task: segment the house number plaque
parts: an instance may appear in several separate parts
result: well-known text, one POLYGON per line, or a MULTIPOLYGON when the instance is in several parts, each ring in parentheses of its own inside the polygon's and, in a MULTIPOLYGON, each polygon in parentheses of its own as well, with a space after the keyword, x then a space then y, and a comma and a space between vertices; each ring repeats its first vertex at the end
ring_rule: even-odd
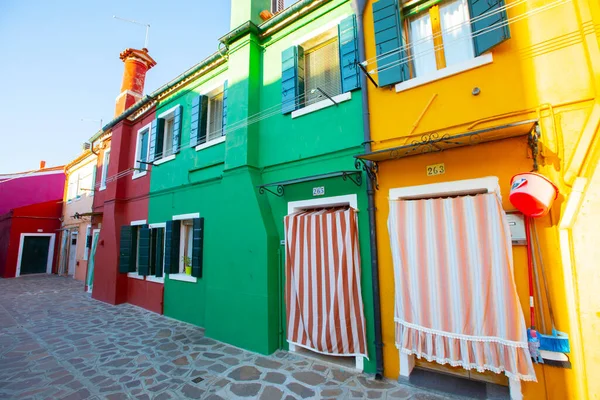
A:
POLYGON ((325 193, 325 187, 323 186, 319 186, 321 187, 314 187, 313 190, 313 196, 323 196, 325 193))
POLYGON ((439 163, 441 164, 437 164, 426 166, 427 176, 431 176, 440 175, 445 173, 445 167, 444 163, 439 163))

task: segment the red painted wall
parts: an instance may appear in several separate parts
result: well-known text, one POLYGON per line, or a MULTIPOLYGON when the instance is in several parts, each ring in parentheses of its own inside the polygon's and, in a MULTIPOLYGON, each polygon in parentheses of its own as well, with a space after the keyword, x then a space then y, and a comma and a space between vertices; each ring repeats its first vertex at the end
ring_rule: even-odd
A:
POLYGON ((27 176, 9 180, 0 184, 0 214, 5 214, 14 208, 53 200, 59 198, 62 200, 65 182, 65 173, 61 170, 57 172, 53 171, 46 172, 42 171, 35 172, 35 175, 27 176))
MULTIPOLYGON (((132 278, 118 272, 120 229, 122 225, 128 225, 135 220, 148 220, 148 198, 151 168, 144 177, 133 180, 131 173, 106 185, 106 190, 95 192, 93 212, 103 212, 102 217, 94 217, 94 228, 101 221, 101 229, 95 259, 94 283, 92 297, 111 304, 117 304, 128 302, 156 312, 162 312, 162 285, 132 278)), ((96 185, 100 184, 104 151, 110 147, 110 160, 107 174, 109 178, 134 167, 137 135, 138 130, 152 122, 156 116, 152 110, 134 124, 126 120, 113 128, 110 140, 106 141, 106 147, 99 153, 96 185)))
POLYGON ((15 277, 17 266, 21 234, 24 233, 46 233, 55 234, 54 250, 52 266, 52 272, 56 272, 59 247, 59 231, 61 224, 60 220, 62 209, 62 197, 53 200, 27 206, 16 208, 10 213, 0 216, 0 249, 6 248, 4 262, 0 267, 0 272, 4 278, 15 277))

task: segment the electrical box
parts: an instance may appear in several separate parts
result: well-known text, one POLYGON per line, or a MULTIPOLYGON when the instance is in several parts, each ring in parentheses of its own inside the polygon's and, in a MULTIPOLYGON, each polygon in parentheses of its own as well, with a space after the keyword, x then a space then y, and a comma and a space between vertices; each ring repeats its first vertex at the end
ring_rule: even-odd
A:
POLYGON ((512 242, 513 245, 526 245, 526 239, 525 222, 523 214, 516 212, 511 213, 507 213, 507 218, 510 230, 512 242))

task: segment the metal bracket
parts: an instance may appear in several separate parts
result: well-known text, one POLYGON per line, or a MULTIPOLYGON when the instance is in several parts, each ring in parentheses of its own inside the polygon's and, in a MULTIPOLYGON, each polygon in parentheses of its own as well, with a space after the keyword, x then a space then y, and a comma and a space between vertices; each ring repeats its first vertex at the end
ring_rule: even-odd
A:
POLYGON ((322 94, 325 96, 336 105, 336 108, 339 105, 335 100, 324 91, 321 88, 317 87, 316 86, 316 90, 317 90, 322 94))
POLYGON ((352 181, 356 186, 361 186, 362 184, 362 174, 360 171, 352 172, 348 172, 344 171, 342 175, 342 178, 344 181, 348 179, 352 181))
POLYGON ((265 192, 266 191, 278 197, 283 197, 284 193, 284 186, 282 185, 277 185, 276 187, 276 191, 274 191, 268 188, 269 187, 261 186, 259 188, 259 194, 264 194, 265 192))
POLYGON ((367 77, 373 84, 376 88, 379 88, 379 86, 367 71, 363 65, 362 63, 357 63, 357 64, 359 67, 367 77))
POLYGON ((355 161, 355 167, 357 170, 361 170, 366 172, 368 177, 371 181, 376 189, 379 190, 378 178, 377 176, 378 170, 378 166, 377 162, 371 161, 366 161, 362 159, 358 158, 355 161))

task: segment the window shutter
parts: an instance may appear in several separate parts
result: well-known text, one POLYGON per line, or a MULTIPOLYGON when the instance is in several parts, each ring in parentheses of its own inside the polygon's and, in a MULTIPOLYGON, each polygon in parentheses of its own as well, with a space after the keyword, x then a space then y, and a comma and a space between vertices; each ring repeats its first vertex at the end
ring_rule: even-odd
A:
POLYGON ((122 273, 135 272, 136 264, 135 266, 136 254, 136 250, 133 243, 136 243, 136 237, 134 227, 127 225, 123 225, 125 226, 121 226, 120 239, 119 268, 119 272, 122 273))
POLYGON ((208 108, 208 96, 202 95, 204 96, 200 96, 199 112, 198 133, 198 144, 206 143, 207 139, 207 122, 208 118, 207 114, 208 108))
POLYGON ((176 221, 166 221, 165 238, 165 273, 179 273, 179 256, 180 234, 180 221, 176 220, 176 221))
POLYGON ((301 107, 304 98, 300 97, 304 94, 304 49, 300 46, 293 46, 282 52, 282 76, 281 80, 282 90, 282 113, 287 114, 301 107))
POLYGON ((378 78, 378 82, 379 86, 385 86, 404 81, 410 78, 406 48, 401 48, 404 44, 402 29, 397 0, 380 0, 377 2, 373 3, 373 12, 377 60, 378 78))
POLYGON ((473 40, 475 55, 478 56, 488 51, 497 45, 510 38, 510 31, 507 22, 507 14, 504 8, 505 4, 505 0, 469 0, 469 11, 472 22, 471 24, 472 28, 473 40), (493 14, 485 18, 484 14, 493 14))
POLYGON ((192 101, 191 118, 190 141, 190 147, 195 147, 198 143, 198 139, 200 116, 200 110, 201 96, 196 96, 192 101))
POLYGON ((172 143, 173 150, 173 154, 179 153, 180 147, 181 130, 182 124, 182 106, 180 105, 174 110, 173 129, 173 145, 172 143))
POLYGON ((204 218, 195 218, 193 221, 192 263, 192 276, 199 278, 202 277, 203 255, 204 226, 204 218))
POLYGON ((354 14, 341 21, 338 27, 338 40, 340 60, 341 77, 342 89, 342 93, 348 92, 360 88, 360 76, 357 63, 359 62, 356 17, 354 14))
POLYGON ((149 275, 150 263, 150 230, 148 225, 143 225, 139 227, 139 246, 137 250, 139 252, 138 257, 138 274, 144 276, 149 275))
POLYGON ((153 123, 153 131, 154 129, 154 123, 156 123, 155 146, 155 150, 152 152, 153 160, 162 158, 164 139, 164 131, 165 121, 161 118, 157 118, 153 123))
POLYGON ((227 107, 228 87, 228 83, 227 79, 224 83, 223 97, 223 101, 222 103, 223 107, 222 114, 222 136, 225 136, 226 132, 227 120, 227 107))
POLYGON ((163 253, 165 233, 164 229, 159 228, 157 229, 153 229, 153 241, 154 271, 156 277, 163 277, 163 253))
POLYGON ((148 162, 153 162, 155 158, 158 127, 158 119, 156 119, 152 121, 150 133, 150 146, 148 158, 148 162))

